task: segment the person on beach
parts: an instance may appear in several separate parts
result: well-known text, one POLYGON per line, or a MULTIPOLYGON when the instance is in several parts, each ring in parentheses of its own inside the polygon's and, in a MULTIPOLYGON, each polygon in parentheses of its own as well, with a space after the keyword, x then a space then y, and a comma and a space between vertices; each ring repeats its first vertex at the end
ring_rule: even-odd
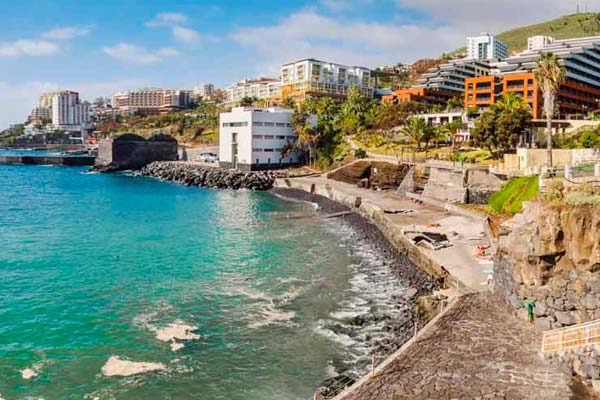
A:
POLYGON ((442 264, 440 267, 441 271, 440 276, 439 274, 438 280, 440 287, 440 289, 445 289, 446 287, 446 281, 449 274, 449 272, 442 264))

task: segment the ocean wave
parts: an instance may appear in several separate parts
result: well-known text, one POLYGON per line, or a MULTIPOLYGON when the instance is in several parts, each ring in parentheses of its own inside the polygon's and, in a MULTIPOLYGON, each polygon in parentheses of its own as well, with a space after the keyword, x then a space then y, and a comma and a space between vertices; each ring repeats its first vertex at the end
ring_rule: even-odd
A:
POLYGON ((118 376, 130 376, 157 371, 162 371, 166 369, 165 365, 161 363, 151 362, 138 362, 122 359, 116 356, 111 356, 104 365, 101 370, 102 374, 107 377, 118 376))

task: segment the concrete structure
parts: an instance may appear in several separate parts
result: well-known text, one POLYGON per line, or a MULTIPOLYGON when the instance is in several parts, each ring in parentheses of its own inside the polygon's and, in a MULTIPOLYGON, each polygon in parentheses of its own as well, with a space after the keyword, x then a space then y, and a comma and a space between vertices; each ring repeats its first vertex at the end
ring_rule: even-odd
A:
POLYGON ((246 79, 233 83, 225 89, 226 96, 225 107, 236 107, 241 106, 245 98, 260 100, 264 100, 268 102, 273 99, 281 97, 281 84, 279 79, 261 77, 254 79, 246 79))
POLYGON ((503 93, 514 92, 521 94, 531 106, 534 118, 542 118, 543 99, 533 75, 536 64, 542 53, 549 52, 557 55, 560 63, 566 70, 566 80, 562 85, 557 96, 558 114, 559 118, 567 118, 571 115, 584 114, 598 108, 598 98, 600 98, 600 36, 555 41, 535 50, 528 50, 518 55, 507 58, 491 65, 493 76, 485 79, 467 79, 465 83, 467 87, 465 93, 465 107, 473 106, 486 107, 494 103, 503 93))
POLYGON ((167 113, 174 110, 189 108, 193 104, 192 91, 188 90, 175 90, 155 88, 148 88, 131 91, 114 93, 112 99, 112 107, 122 113, 145 115, 167 113))
POLYGON ((386 102, 390 101, 395 102, 416 101, 432 105, 436 104, 443 105, 451 98, 456 98, 464 96, 465 84, 466 79, 489 75, 490 71, 490 67, 488 61, 480 60, 457 59, 433 68, 432 68, 422 75, 415 85, 410 88, 398 90, 391 96, 383 96, 382 101, 386 102))
POLYGON ((467 59, 485 60, 500 59, 508 57, 508 48, 506 44, 488 33, 483 33, 479 36, 467 37, 466 43, 467 51, 467 59))
POLYGON ((210 83, 204 83, 199 85, 194 88, 194 95, 205 99, 209 99, 213 96, 215 89, 214 84, 210 83))
MULTIPOLYGON (((502 167, 498 169, 498 172, 514 175, 529 175, 538 174, 541 168, 546 165, 546 149, 517 148, 516 154, 504 154, 502 167)), ((553 167, 564 167, 568 165, 576 165, 600 162, 600 149, 553 149, 553 167)))
POLYGON ((312 96, 345 97, 349 88, 354 85, 360 88, 364 96, 373 97, 373 89, 371 82, 371 72, 368 68, 357 66, 350 66, 312 59, 306 59, 286 64, 281 67, 281 76, 282 98, 290 97, 300 101, 312 96))
POLYGON ((98 152, 94 168, 102 172, 110 172, 122 170, 138 169, 154 161, 173 161, 178 159, 178 143, 173 137, 161 134, 155 135, 147 139, 134 134, 126 134, 114 139, 105 139, 100 141, 98 152))
POLYGON ((539 35, 535 36, 533 36, 528 38, 527 45, 527 50, 531 51, 535 50, 539 50, 553 43, 554 42, 554 38, 549 36, 539 35))
POLYGON ((286 148, 293 147, 298 138, 292 127, 291 120, 292 110, 280 108, 262 108, 238 107, 229 112, 220 114, 219 156, 221 168, 235 168, 246 171, 277 168, 297 164, 301 161, 299 153, 292 153, 283 157, 282 152, 286 148))
POLYGON ((67 91, 56 94, 52 99, 52 124, 55 129, 71 132, 82 132, 90 122, 90 105, 86 102, 80 102, 79 95, 77 92, 67 91))

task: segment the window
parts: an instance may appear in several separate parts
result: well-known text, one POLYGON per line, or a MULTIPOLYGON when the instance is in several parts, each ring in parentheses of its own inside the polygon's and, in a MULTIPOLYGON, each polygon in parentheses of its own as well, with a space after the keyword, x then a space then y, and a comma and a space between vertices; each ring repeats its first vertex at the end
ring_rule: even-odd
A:
POLYGON ((272 122, 264 122, 264 126, 269 126, 271 127, 276 125, 272 122))
POLYGON ((277 122, 276 124, 275 122, 275 126, 280 127, 285 127, 286 125, 285 123, 281 123, 277 122))
POLYGON ((305 78, 305 70, 304 65, 298 65, 297 68, 296 73, 298 82, 299 81, 303 81, 305 78))
POLYGON ((286 136, 277 136, 277 139, 281 140, 285 140, 286 136))
POLYGON ((273 152, 273 151, 272 147, 271 149, 263 149, 264 152, 273 152))
POLYGON ((260 148, 253 148, 252 151, 255 152, 261 152, 264 151, 260 148))
POLYGON ((272 135, 264 135, 264 137, 262 138, 267 139, 274 139, 274 136, 272 135))
POLYGON ((248 126, 248 122, 246 121, 242 122, 225 122, 221 125, 224 127, 244 127, 248 126))
POLYGON ((264 123, 260 121, 253 121, 253 126, 264 126, 264 123))
POLYGON ((253 135, 253 138, 256 139, 263 139, 263 135, 253 135))

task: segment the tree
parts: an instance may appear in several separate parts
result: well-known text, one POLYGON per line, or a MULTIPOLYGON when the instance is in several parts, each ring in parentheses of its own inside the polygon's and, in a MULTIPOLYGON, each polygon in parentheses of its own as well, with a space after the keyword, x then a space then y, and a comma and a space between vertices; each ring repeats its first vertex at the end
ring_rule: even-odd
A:
POLYGON ((446 109, 449 110, 463 109, 464 107, 464 101, 462 97, 452 97, 447 101, 446 105, 446 109))
POLYGON ((400 132, 412 143, 416 145, 418 150, 421 151, 421 143, 428 141, 431 131, 430 127, 429 127, 424 119, 416 116, 410 119, 407 125, 402 128, 400 132))
POLYGON ((502 99, 483 112, 476 122, 473 130, 471 136, 472 143, 476 146, 487 148, 493 155, 500 156, 516 146, 519 137, 531 124, 531 112, 528 104, 523 100, 521 96, 514 93, 508 93, 503 95, 502 99))
POLYGON ((292 98, 288 96, 288 97, 283 98, 281 102, 281 107, 291 109, 295 109, 296 107, 296 101, 292 98))
POLYGON ((542 91, 544 99, 544 110, 546 117, 547 141, 547 167, 552 167, 553 163, 552 156, 552 120, 555 110, 555 101, 557 93, 561 85, 565 78, 566 73, 564 68, 560 65, 558 57, 552 53, 542 53, 536 64, 536 68, 534 71, 535 78, 542 91))

